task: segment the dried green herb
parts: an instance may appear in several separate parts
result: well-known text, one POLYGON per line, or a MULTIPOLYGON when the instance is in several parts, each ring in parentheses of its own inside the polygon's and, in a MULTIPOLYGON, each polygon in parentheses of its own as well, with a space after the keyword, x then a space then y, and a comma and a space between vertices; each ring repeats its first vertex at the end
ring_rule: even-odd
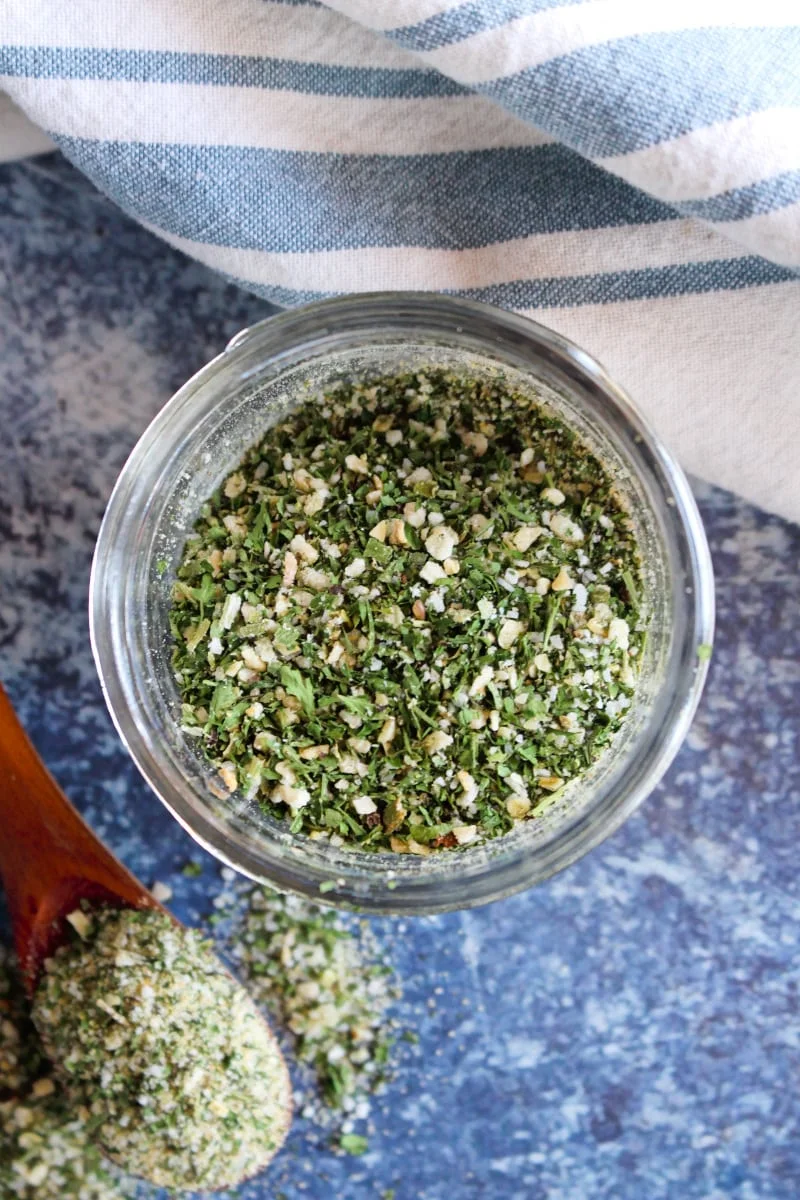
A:
POLYGON ((283 1141, 292 1108, 288 1077, 277 1045, 257 1009, 196 932, 178 926, 160 912, 99 909, 90 913, 76 912, 71 919, 80 935, 49 959, 34 999, 33 1020, 86 1129, 124 1169, 162 1186, 194 1189, 232 1187, 267 1165, 283 1141))
POLYGON ((321 399, 304 403, 265 436, 204 506, 177 573, 171 618, 182 727, 216 767, 228 791, 240 790, 300 834, 368 849, 424 854, 474 845, 544 813, 605 749, 623 721, 634 690, 645 631, 639 556, 632 527, 604 467, 571 430, 530 398, 495 383, 434 372, 341 385, 321 399))
POLYGON ((367 1152, 369 1145, 367 1138, 356 1134, 343 1134, 339 1141, 339 1147, 346 1153, 356 1156, 361 1156, 367 1152))
MULTIPOLYGON (((395 1032, 387 1010, 398 994, 375 940, 365 925, 354 926, 352 919, 294 896, 282 895, 250 884, 244 889, 242 911, 234 924, 232 953, 250 995, 273 1014, 275 1021, 291 1032, 297 1059, 312 1069, 326 1106, 337 1111, 344 1122, 342 1133, 346 1136, 353 1132, 347 1121, 366 1119, 369 1109, 368 1096, 385 1082, 395 1032)), ((329 1118, 307 1098, 301 1111, 325 1123, 329 1118)))
POLYGON ((70 1104, 45 1057, 39 1038, 31 1022, 13 957, 0 944, 0 1196, 7 1200, 123 1200, 128 1190, 92 1140, 82 1114, 70 1104))

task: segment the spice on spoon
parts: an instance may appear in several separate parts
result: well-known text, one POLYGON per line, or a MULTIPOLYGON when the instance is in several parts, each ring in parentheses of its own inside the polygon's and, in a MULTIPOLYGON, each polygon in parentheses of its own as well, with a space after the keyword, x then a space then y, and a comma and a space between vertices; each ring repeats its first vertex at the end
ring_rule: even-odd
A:
MULTIPOLYGON (((223 920, 221 947, 232 957, 249 995, 289 1034, 297 1060, 311 1073, 297 1099, 302 1116, 332 1131, 338 1147, 348 1153, 361 1153, 368 1143, 362 1132, 371 1110, 371 1096, 389 1076, 397 1025, 389 1009, 400 993, 381 948, 365 922, 240 880, 234 888, 224 891, 215 905, 215 924, 223 920)), ((120 1200, 136 1188, 105 1158, 93 1136, 98 1118, 85 1103, 75 1103, 54 1071, 34 1027, 12 957, 0 943, 0 1173, 0 1195, 28 1200, 120 1200)))
POLYGON ((90 1137, 84 1121, 64 1093, 46 1058, 39 1038, 30 1021, 20 979, 12 955, 0 943, 0 1197, 11 1200, 123 1200, 125 1193, 113 1168, 90 1137))
POLYGON ((267 433, 204 506, 177 573, 171 618, 183 730, 215 766, 227 791, 240 791, 298 832, 329 843, 420 854, 473 847, 545 812, 606 749, 631 705, 645 635, 640 560, 632 526, 604 466, 575 433, 530 397, 497 383, 435 371, 346 384, 302 405, 267 433))
POLYGON ((265 1167, 283 1143, 291 1115, 291 1087, 279 1049, 258 1010, 197 933, 176 925, 158 910, 102 909, 74 912, 70 918, 77 935, 48 961, 34 998, 32 1018, 87 1129, 109 1156, 130 1172, 167 1188, 230 1188, 265 1167))

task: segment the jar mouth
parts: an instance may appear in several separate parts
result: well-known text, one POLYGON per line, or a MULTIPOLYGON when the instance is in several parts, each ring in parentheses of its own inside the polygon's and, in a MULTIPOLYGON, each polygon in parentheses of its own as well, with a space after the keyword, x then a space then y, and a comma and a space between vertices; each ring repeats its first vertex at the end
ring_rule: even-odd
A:
POLYGON ((90 630, 95 661, 112 719, 141 773, 172 814, 203 847, 235 869, 272 886, 343 907, 412 914, 464 908, 494 900, 542 881, 577 859, 615 830, 655 786, 681 745, 699 698, 708 663, 696 651, 713 637, 713 575, 702 524, 685 475, 631 402, 590 355, 541 325, 489 305, 429 294, 380 293, 329 300, 280 314, 242 332, 177 392, 144 432, 119 476, 98 535, 90 586, 90 630), (441 365, 469 374, 494 373, 527 390, 577 432, 610 471, 634 524, 642 553, 653 631, 631 713, 602 759, 568 787, 562 807, 483 845, 421 857, 331 847, 291 833, 241 796, 230 797, 180 728, 177 691, 171 668, 168 617, 172 576, 201 505, 242 456, 298 398, 322 390, 331 380, 441 365))

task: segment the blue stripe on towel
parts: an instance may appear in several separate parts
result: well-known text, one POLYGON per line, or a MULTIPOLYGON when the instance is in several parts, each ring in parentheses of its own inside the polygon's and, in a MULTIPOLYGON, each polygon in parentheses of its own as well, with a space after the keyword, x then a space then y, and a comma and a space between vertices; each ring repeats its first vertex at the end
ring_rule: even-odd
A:
POLYGON ((499 27, 513 20, 548 9, 582 4, 585 0, 487 0, 468 0, 468 2, 414 24, 387 31, 387 36, 413 51, 424 52, 461 41, 485 30, 499 27))
MULTIPOLYGON (((797 280, 790 270, 756 256, 744 257, 653 268, 586 275, 523 280, 472 289, 447 289, 448 293, 516 309, 570 308, 590 304, 603 304, 735 290, 797 280)), ((283 307, 293 307, 341 293, 289 289, 278 285, 258 284, 238 277, 228 276, 230 281, 283 307)))
POLYGON ((684 213, 709 222, 718 222, 739 220, 777 210, 800 201, 800 169, 783 173, 740 188, 735 188, 707 199, 691 201, 675 205, 684 213))
POLYGON ((468 90, 446 76, 429 69, 405 69, 339 66, 320 62, 300 62, 281 58, 185 52, 26 46, 0 47, 0 74, 48 79, 83 79, 168 84, 195 84, 288 90, 305 93, 372 98, 419 98, 468 94, 468 90))
POLYGON ((465 290, 459 294, 505 307, 518 309, 579 306, 590 304, 600 304, 741 289, 754 286, 796 280, 792 271, 756 256, 728 259, 561 278, 540 278, 465 290))
POLYGON ((50 134, 73 162, 129 213, 178 236, 214 244, 277 251, 318 251, 378 245, 458 249, 481 246, 537 233, 614 227, 676 219, 675 211, 555 143, 542 146, 415 156, 348 155, 220 146, 196 146, 94 141, 50 134))
POLYGON ((739 117, 774 106, 800 106, 800 27, 776 29, 704 29, 630 37, 582 49, 480 86, 479 90, 583 154, 597 159, 635 151, 712 123, 739 117))

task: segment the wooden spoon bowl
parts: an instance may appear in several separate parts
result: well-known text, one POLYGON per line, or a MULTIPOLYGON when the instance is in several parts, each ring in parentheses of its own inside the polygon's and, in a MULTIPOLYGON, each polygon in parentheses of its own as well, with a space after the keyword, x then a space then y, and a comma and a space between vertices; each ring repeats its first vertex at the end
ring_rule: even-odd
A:
POLYGON ((77 813, 44 766, 18 719, 4 689, 0 684, 0 871, 12 922, 15 945, 26 990, 33 996, 44 961, 66 938, 66 916, 83 900, 124 908, 155 908, 164 911, 140 882, 108 850, 77 813))

